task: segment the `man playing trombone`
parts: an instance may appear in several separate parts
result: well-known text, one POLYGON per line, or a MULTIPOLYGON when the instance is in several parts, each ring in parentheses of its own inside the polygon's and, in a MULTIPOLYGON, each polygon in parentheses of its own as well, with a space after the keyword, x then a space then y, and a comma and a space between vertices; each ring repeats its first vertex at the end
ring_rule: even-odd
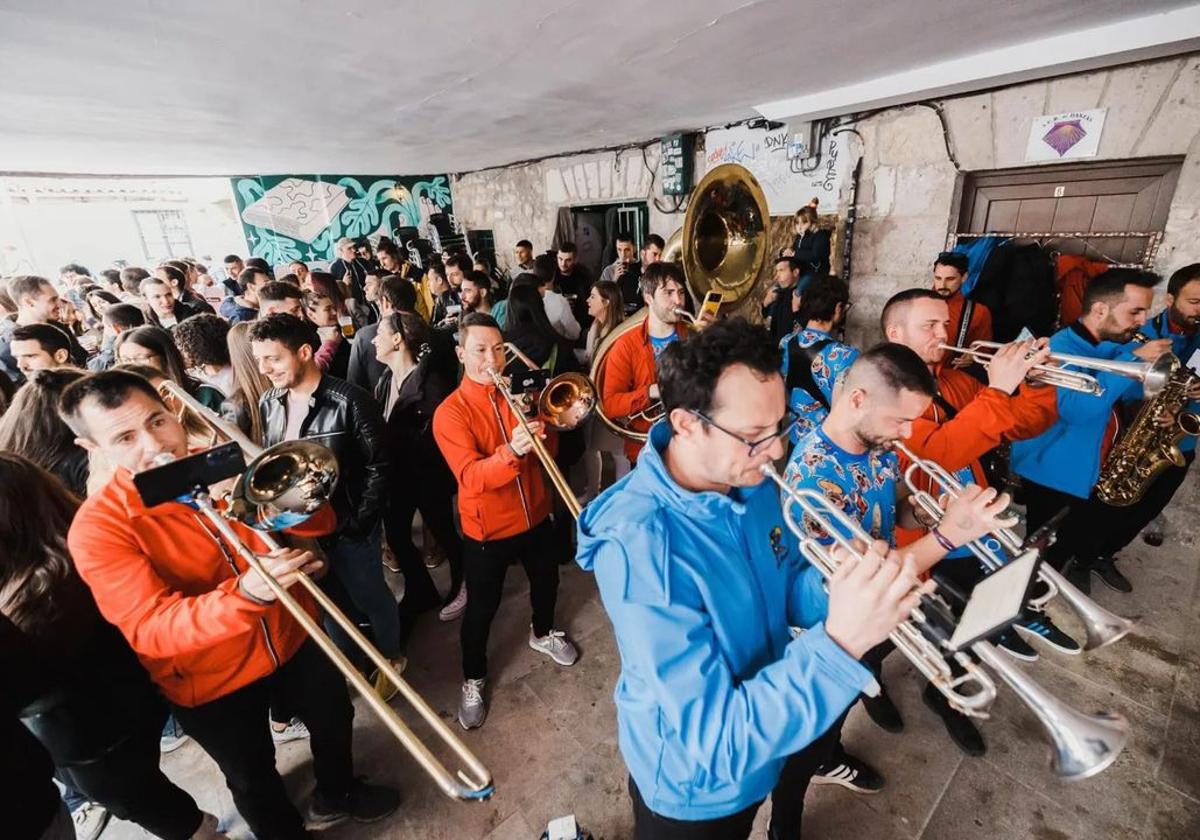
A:
MULTIPOLYGON (((622 664, 616 690, 620 747, 629 771, 637 838, 746 838, 762 800, 773 791, 771 838, 799 838, 805 789, 816 767, 826 760, 845 709, 874 681, 857 659, 888 636, 916 605, 919 590, 914 563, 875 543, 854 560, 846 553, 825 594, 822 575, 805 561, 783 515, 778 493, 763 477, 761 467, 781 457, 794 417, 788 412, 779 369, 780 353, 763 329, 732 318, 672 346, 661 357, 659 379, 666 418, 653 427, 639 467, 591 503, 580 518, 578 563, 594 573, 618 642, 622 664), (790 627, 808 628, 793 639, 790 627)), ((994 510, 972 499, 955 505, 955 538, 964 540, 993 528, 994 510)))
MULTIPOLYGON (((186 431, 151 384, 135 374, 115 370, 90 375, 72 384, 63 394, 60 411, 81 445, 117 467, 113 479, 82 504, 68 535, 69 550, 101 613, 123 633, 187 732, 219 765, 242 816, 259 839, 305 837, 305 821, 289 799, 276 768, 274 746, 268 724, 269 696, 282 692, 310 730, 316 788, 306 813, 309 826, 325 826, 349 817, 364 822, 379 820, 396 810, 400 798, 394 789, 368 784, 354 777, 351 750, 352 709, 344 679, 307 636, 260 575, 249 568, 192 507, 176 501, 146 508, 133 482, 133 473, 188 455, 186 431)), ((283 549, 261 558, 267 570, 282 586, 292 588, 298 571, 313 572, 321 566, 308 551, 283 549)), ((334 528, 334 514, 328 506, 291 532, 308 538, 326 534, 334 528)), ((241 541, 253 549, 263 545, 256 532, 239 523, 231 523, 241 541)), ((315 616, 316 606, 299 587, 293 595, 315 616)))
MULTIPOLYGON (((1083 593, 1090 593, 1092 572, 1111 588, 1126 593, 1133 587, 1104 552, 1113 525, 1104 505, 1092 496, 1105 456, 1113 442, 1117 428, 1114 408, 1119 401, 1140 399, 1143 391, 1138 380, 1102 370, 1094 375, 1105 391, 1100 395, 1056 387, 1058 421, 1041 435, 1012 445, 1012 468, 1023 480, 1029 530, 1036 530, 1065 507, 1068 512, 1058 526, 1057 539, 1047 553, 1047 560, 1060 571, 1070 562, 1067 576, 1083 593)), ((1138 329, 1146 323, 1154 287, 1161 280, 1156 274, 1135 269, 1112 268, 1093 280, 1085 293, 1081 319, 1057 332, 1049 341, 1052 352, 1085 356, 1104 361, 1152 361, 1171 350, 1171 340, 1163 337, 1138 346, 1130 343, 1138 329)))

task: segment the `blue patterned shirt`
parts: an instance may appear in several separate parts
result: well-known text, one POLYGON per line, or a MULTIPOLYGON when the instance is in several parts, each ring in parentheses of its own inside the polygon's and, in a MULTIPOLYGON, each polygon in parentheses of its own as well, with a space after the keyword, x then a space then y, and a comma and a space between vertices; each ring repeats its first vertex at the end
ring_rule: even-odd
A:
MULTIPOLYGON (((785 473, 785 479, 790 486, 818 490, 875 538, 894 545, 896 513, 896 485, 899 475, 898 458, 894 452, 874 450, 861 454, 847 452, 829 439, 819 425, 802 438, 794 448, 785 473)), ((826 545, 833 542, 832 537, 806 516, 803 522, 807 533, 826 545)))
MULTIPOLYGON (((833 387, 838 379, 858 357, 859 352, 856 348, 831 340, 815 355, 811 368, 813 379, 828 401, 832 401, 833 387)), ((789 408, 796 414, 798 421, 792 433, 792 442, 796 443, 809 432, 823 422, 828 413, 823 405, 802 388, 796 387, 788 394, 789 408)), ((779 344, 783 354, 781 371, 786 381, 789 367, 789 342, 798 341, 800 347, 810 347, 820 341, 832 339, 830 335, 822 330, 807 328, 784 338, 779 344)))

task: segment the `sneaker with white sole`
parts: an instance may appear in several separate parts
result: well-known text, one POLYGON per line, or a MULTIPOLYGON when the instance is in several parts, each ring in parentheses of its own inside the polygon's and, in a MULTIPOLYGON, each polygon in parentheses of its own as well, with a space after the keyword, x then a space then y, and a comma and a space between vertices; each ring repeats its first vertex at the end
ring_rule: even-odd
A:
POLYGON ((452 621, 458 618, 464 613, 467 603, 467 591, 465 583, 459 586, 459 590, 454 599, 453 599, 439 610, 439 620, 446 622, 452 621))
POLYGON ((164 725, 160 739, 160 753, 167 753, 172 752, 190 740, 172 713, 164 725))
POLYGON ((461 726, 468 730, 480 727, 486 718, 487 709, 483 694, 486 681, 482 679, 469 679, 463 682, 458 718, 461 726))
POLYGON ((1025 615, 1013 625, 1014 629, 1027 639, 1036 640, 1051 647, 1060 652, 1071 655, 1078 655, 1082 652, 1081 647, 1077 641, 1057 627, 1049 617, 1041 613, 1031 613, 1025 615))
POLYGON ((1027 662, 1035 662, 1040 657, 1036 650, 1032 647, 1017 633, 1011 630, 1007 630, 998 637, 995 642, 997 647, 1013 658, 1027 662))
POLYGON ((884 786, 884 779, 874 768, 862 760, 843 752, 839 757, 829 764, 819 768, 812 778, 813 784, 837 784, 859 793, 872 794, 880 792, 884 786))
POLYGON ((109 811, 103 806, 97 803, 88 801, 84 803, 71 814, 75 829, 76 840, 96 840, 103 831, 111 816, 109 811))
POLYGON ((277 729, 272 720, 272 736, 274 743, 279 744, 287 743, 292 741, 306 739, 310 737, 309 731, 304 723, 298 718, 293 717, 284 729, 277 729))
POLYGON ((572 666, 578 659, 579 653, 573 644, 562 631, 552 630, 542 637, 537 637, 531 627, 529 639, 529 647, 550 657, 558 664, 564 666, 572 666))
MULTIPOLYGON (((377 668, 372 674, 370 680, 374 690, 385 702, 389 701, 395 696, 399 689, 390 678, 377 668)), ((407 658, 403 656, 390 661, 393 668, 398 674, 403 674, 407 664, 407 658)))

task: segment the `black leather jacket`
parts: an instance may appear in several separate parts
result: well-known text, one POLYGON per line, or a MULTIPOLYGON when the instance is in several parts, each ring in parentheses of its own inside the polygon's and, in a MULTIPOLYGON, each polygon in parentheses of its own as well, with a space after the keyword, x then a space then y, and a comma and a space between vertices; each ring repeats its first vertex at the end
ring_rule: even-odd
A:
MULTIPOLYGON (((332 376, 324 375, 309 401, 309 411, 300 428, 300 436, 326 445, 338 459, 340 475, 332 500, 338 523, 337 533, 351 538, 362 538, 370 534, 380 522, 385 503, 388 460, 383 419, 379 408, 367 392, 332 376)), ((273 387, 260 400, 266 447, 283 441, 287 424, 287 390, 273 387)))

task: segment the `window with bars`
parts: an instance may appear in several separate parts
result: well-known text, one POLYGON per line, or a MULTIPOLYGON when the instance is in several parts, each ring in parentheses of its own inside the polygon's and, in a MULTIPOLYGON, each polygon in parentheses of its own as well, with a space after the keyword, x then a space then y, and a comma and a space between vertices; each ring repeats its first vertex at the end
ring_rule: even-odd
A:
POLYGON ((187 222, 182 212, 177 210, 136 210, 132 212, 139 234, 146 259, 153 262, 184 256, 192 256, 193 248, 187 222))

